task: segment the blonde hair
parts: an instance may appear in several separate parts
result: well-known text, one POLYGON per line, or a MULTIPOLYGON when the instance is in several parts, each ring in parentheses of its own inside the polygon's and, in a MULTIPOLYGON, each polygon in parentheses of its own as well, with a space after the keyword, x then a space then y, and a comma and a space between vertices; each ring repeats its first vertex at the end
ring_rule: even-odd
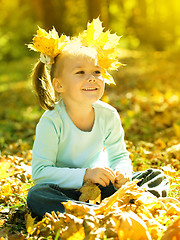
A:
POLYGON ((55 102, 57 101, 55 92, 52 84, 52 80, 54 77, 55 70, 56 66, 56 60, 55 63, 51 65, 51 69, 49 72, 45 64, 40 61, 38 61, 33 70, 32 76, 33 86, 36 93, 38 97, 39 102, 42 108, 46 110, 53 110, 55 102))
POLYGON ((50 71, 46 66, 46 64, 45 64, 40 61, 38 61, 33 70, 32 78, 33 82, 33 86, 36 93, 38 97, 41 107, 45 110, 53 110, 55 102, 59 101, 60 99, 60 95, 55 92, 52 82, 55 77, 59 76, 61 69, 59 68, 63 67, 63 61, 59 62, 59 59, 63 59, 63 57, 70 56, 71 56, 75 57, 80 55, 95 58, 97 57, 97 53, 95 49, 94 48, 81 46, 75 42, 73 45, 65 47, 62 53, 59 55, 55 57, 54 62, 51 66, 50 71))

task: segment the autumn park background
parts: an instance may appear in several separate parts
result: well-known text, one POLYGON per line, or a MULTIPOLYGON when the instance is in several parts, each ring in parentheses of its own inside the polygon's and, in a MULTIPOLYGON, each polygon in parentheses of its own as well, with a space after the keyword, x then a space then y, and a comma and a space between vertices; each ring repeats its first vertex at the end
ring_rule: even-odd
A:
MULTIPOLYGON (((30 170, 32 155, 31 150, 35 135, 35 127, 43 111, 40 107, 33 91, 30 77, 33 66, 38 58, 37 54, 27 49, 27 44, 32 41, 32 37, 36 32, 38 26, 50 30, 54 25, 58 32, 73 36, 86 28, 87 22, 99 16, 105 28, 122 36, 119 46, 121 52, 120 61, 124 64, 119 70, 113 74, 117 86, 107 86, 105 94, 102 100, 116 107, 120 115, 125 132, 127 147, 130 152, 134 171, 143 170, 152 167, 162 169, 169 177, 171 185, 169 196, 180 200, 180 102, 180 4, 179 0, 72 0, 0 0, 0 107, 0 212, 0 239, 23 239, 27 237, 25 227, 26 201, 27 189, 33 184, 30 174, 30 170)), ((154 239, 158 239, 155 235, 154 239)))

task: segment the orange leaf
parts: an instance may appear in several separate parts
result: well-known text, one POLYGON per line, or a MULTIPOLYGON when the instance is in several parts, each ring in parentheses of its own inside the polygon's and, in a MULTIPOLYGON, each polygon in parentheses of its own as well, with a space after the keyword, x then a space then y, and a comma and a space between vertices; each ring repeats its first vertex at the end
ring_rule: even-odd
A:
POLYGON ((150 234, 149 233, 147 229, 147 227, 145 223, 142 219, 138 217, 138 215, 133 212, 129 211, 131 212, 122 212, 121 215, 119 223, 117 221, 116 223, 118 228, 117 229, 119 239, 124 240, 130 239, 137 240, 151 240, 150 234))
POLYGON ((179 217, 176 221, 169 226, 168 227, 166 231, 164 233, 161 239, 162 240, 179 240, 180 238, 180 219, 179 217))

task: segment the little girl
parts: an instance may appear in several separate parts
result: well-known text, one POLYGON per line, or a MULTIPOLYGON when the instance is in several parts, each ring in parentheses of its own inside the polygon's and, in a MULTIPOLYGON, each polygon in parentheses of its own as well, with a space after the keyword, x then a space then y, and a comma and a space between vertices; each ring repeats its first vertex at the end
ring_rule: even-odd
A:
POLYGON ((99 100, 103 96, 105 83, 113 83, 113 78, 107 72, 107 70, 117 69, 119 65, 115 48, 118 43, 119 37, 109 32, 103 32, 102 24, 98 18, 89 23, 86 31, 85 31, 76 38, 71 39, 63 35, 59 38, 58 34, 54 29, 48 33, 40 28, 37 32, 37 34, 33 39, 33 44, 28 45, 30 48, 41 53, 41 57, 34 70, 33 77, 34 84, 41 106, 47 110, 40 119, 36 129, 36 137, 33 148, 32 173, 33 180, 36 185, 29 190, 27 201, 28 206, 36 216, 42 217, 46 212, 57 211, 64 212, 64 206, 60 203, 70 200, 79 203, 80 192, 76 191, 88 180, 100 186, 102 199, 110 196, 125 183, 135 178, 143 178, 139 185, 144 187, 156 196, 167 196, 168 188, 168 180, 160 170, 150 169, 143 172, 132 173, 131 161, 124 141, 124 132, 117 111, 111 106, 99 100))

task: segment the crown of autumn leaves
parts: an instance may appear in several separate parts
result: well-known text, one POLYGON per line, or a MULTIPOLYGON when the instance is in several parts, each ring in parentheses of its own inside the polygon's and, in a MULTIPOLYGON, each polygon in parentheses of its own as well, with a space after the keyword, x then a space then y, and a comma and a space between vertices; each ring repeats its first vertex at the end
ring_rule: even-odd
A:
POLYGON ((60 37, 54 27, 51 31, 47 32, 40 27, 37 31, 37 35, 34 36, 32 44, 28 44, 28 48, 41 53, 40 57, 40 61, 41 61, 47 65, 50 65, 54 63, 54 59, 57 55, 61 54, 65 46, 72 44, 72 41, 77 40, 81 46, 90 47, 96 49, 97 54, 98 58, 98 63, 101 68, 102 75, 106 83, 111 84, 111 83, 115 84, 113 77, 106 71, 111 70, 117 70, 121 64, 118 60, 118 54, 116 48, 119 42, 120 37, 115 34, 111 34, 109 30, 104 32, 102 26, 102 22, 97 18, 92 21, 92 22, 87 24, 87 30, 85 30, 76 37, 72 39, 68 36, 62 34, 60 37))

